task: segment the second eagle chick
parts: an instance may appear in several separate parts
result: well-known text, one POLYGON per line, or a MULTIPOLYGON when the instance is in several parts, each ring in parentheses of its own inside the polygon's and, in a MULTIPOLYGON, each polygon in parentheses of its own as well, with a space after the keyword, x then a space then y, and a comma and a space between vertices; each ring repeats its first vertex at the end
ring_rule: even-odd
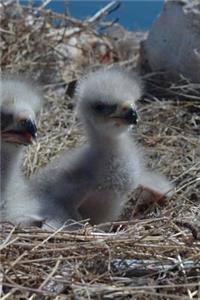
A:
POLYGON ((149 188, 154 190, 162 195, 170 189, 170 184, 164 177, 147 172, 143 165, 140 148, 133 142, 129 131, 130 127, 136 125, 138 118, 136 110, 135 103, 142 95, 142 91, 140 81, 135 75, 122 70, 121 69, 104 69, 91 73, 80 81, 76 91, 78 113, 84 125, 87 134, 88 140, 87 144, 80 149, 71 153, 67 152, 65 153, 44 169, 33 179, 34 190, 39 191, 39 195, 41 199, 42 207, 41 214, 48 222, 56 227, 60 226, 69 219, 78 220, 89 218, 92 224, 97 224, 102 222, 113 221, 119 216, 126 201, 128 194, 141 184, 149 188))
POLYGON ((36 114, 39 110, 41 106, 41 97, 33 86, 22 80, 13 76, 7 77, 0 77, 0 124, 1 128, 0 149, 1 156, 0 159, 1 190, 0 209, 0 217, 1 221, 8 221, 17 224, 29 225, 41 223, 41 221, 38 217, 38 211, 37 200, 31 192, 28 183, 22 171, 22 167, 24 156, 24 145, 30 145, 37 135, 37 129, 35 124, 36 118, 36 114))

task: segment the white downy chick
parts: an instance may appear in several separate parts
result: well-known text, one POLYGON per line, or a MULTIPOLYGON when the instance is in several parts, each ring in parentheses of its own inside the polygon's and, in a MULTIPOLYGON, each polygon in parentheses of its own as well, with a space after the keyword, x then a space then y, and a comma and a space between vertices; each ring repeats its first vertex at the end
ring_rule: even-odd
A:
POLYGON ((37 174, 32 180, 32 185, 39 195, 42 207, 41 212, 42 217, 52 226, 58 227, 70 219, 79 221, 83 219, 89 218, 92 224, 116 220, 120 214, 127 199, 128 194, 141 184, 163 195, 170 189, 170 184, 165 177, 153 174, 144 168, 140 149, 134 142, 129 129, 137 124, 138 118, 135 103, 142 95, 142 90, 140 80, 137 75, 117 68, 110 69, 102 69, 88 75, 79 82, 76 92, 76 96, 78 103, 77 107, 79 116, 83 123, 87 134, 87 143, 81 149, 69 152, 65 152, 37 174))
POLYGON ((17 224, 19 223, 28 225, 39 222, 37 202, 32 193, 28 185, 28 181, 25 179, 22 171, 23 155, 24 146, 31 144, 34 139, 36 138, 37 130, 35 123, 36 114, 39 110, 41 106, 41 97, 31 85, 19 79, 12 77, 2 77, 0 80, 0 92, 1 134, 1 162, 0 166, 1 178, 1 201, 0 205, 1 213, 1 220, 8 221, 17 224))

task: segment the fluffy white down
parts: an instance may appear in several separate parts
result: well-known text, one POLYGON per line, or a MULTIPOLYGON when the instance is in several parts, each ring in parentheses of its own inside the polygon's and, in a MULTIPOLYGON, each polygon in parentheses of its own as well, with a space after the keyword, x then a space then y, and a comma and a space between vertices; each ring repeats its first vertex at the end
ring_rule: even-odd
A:
MULTIPOLYGON (((38 220, 39 210, 38 201, 30 190, 28 181, 24 177, 22 170, 22 165, 24 153, 23 152, 24 146, 5 142, 1 136, 1 163, 0 167, 1 175, 1 220, 8 221, 19 225, 19 223, 29 225, 38 220)), ((26 110, 27 115, 33 120, 35 120, 35 115, 39 110, 42 104, 41 95, 36 91, 32 85, 26 82, 12 76, 7 76, 0 79, 0 110, 13 115, 17 115, 26 110)))
POLYGON ((76 149, 70 152, 65 152, 56 159, 32 178, 32 186, 34 190, 39 197, 41 202, 41 214, 48 223, 58 227, 70 219, 79 221, 88 217, 93 224, 115 220, 120 214, 127 199, 128 193, 135 189, 140 183, 153 189, 155 188, 160 192, 165 193, 170 186, 168 180, 145 169, 143 160, 142 151, 135 142, 129 131, 129 125, 123 125, 126 130, 112 130, 117 127, 112 118, 102 117, 97 117, 91 107, 95 102, 101 101, 106 104, 115 104, 121 106, 124 102, 128 101, 135 105, 136 100, 141 97, 142 91, 140 80, 136 75, 115 68, 113 69, 103 69, 89 74, 81 80, 78 85, 76 93, 77 105, 79 116, 85 127, 87 138, 87 144, 80 149, 76 149))

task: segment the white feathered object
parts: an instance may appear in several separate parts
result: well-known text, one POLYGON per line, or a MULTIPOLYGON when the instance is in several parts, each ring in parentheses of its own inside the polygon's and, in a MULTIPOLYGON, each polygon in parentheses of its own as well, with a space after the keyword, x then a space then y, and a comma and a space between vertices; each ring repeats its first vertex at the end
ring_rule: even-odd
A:
POLYGON ((0 79, 0 97, 1 129, 1 163, 0 167, 1 177, 1 219, 7 221, 15 223, 31 224, 33 222, 38 220, 38 211, 37 202, 30 190, 21 169, 23 160, 23 153, 24 145, 29 145, 36 138, 37 130, 35 123, 36 114, 39 110, 41 106, 41 97, 31 85, 19 79, 12 77, 4 77, 0 79))
POLYGON ((41 210, 41 215, 46 219, 48 223, 56 227, 60 226, 69 219, 78 220, 89 218, 92 224, 115 220, 120 214, 124 205, 127 200, 127 195, 141 184, 157 192, 162 195, 170 189, 170 184, 166 178, 160 175, 153 174, 145 169, 141 155, 141 150, 134 142, 129 129, 137 124, 138 117, 135 104, 142 94, 142 90, 140 80, 135 73, 130 74, 126 71, 119 69, 111 68, 113 69, 104 69, 91 73, 81 80, 76 91, 76 96, 78 103, 77 107, 79 116, 83 123, 87 134, 87 144, 80 149, 70 152, 66 152, 56 159, 32 178, 32 185, 39 195, 42 207, 41 210))

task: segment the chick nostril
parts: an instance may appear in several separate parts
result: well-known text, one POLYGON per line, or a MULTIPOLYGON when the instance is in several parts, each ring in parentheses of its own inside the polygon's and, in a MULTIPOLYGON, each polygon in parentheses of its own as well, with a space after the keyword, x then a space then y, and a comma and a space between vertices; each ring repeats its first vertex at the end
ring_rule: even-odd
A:
POLYGON ((20 125, 22 126, 26 126, 27 120, 28 119, 22 119, 20 120, 19 121, 20 125))
POLYGON ((126 112, 130 109, 127 107, 122 107, 122 111, 125 112, 126 112))

